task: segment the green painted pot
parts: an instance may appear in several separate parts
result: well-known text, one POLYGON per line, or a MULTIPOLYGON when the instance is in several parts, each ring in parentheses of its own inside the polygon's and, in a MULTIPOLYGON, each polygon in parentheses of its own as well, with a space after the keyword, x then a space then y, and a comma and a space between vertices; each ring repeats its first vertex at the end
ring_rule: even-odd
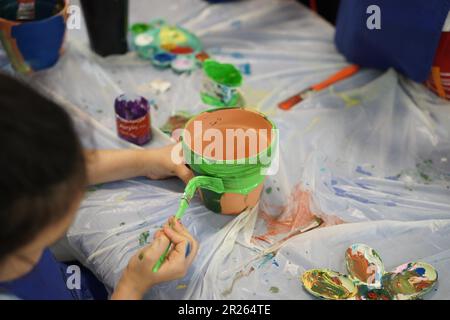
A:
POLYGON ((242 108, 220 108, 206 111, 194 117, 187 122, 182 135, 182 143, 184 158, 197 177, 208 177, 221 180, 223 184, 223 192, 216 192, 208 188, 200 187, 201 196, 207 208, 217 213, 228 214, 238 214, 249 208, 253 207, 258 203, 264 183, 266 171, 270 166, 276 151, 278 135, 274 123, 261 113, 242 108))

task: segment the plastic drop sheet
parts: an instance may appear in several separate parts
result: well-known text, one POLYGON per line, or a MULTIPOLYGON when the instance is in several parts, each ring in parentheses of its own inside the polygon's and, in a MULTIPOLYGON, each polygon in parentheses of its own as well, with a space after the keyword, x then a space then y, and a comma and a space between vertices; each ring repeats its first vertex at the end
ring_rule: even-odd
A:
MULTIPOLYGON (((131 22, 162 18, 191 30, 200 37, 207 51, 216 59, 236 64, 244 73, 243 93, 247 106, 265 112, 280 129, 279 172, 267 178, 259 207, 235 217, 218 215, 208 211, 196 197, 187 212, 183 222, 201 243, 199 254, 186 278, 156 286, 149 291, 146 299, 311 299, 298 280, 304 270, 311 268, 329 268, 345 273, 344 251, 352 243, 365 243, 379 251, 388 270, 409 261, 425 261, 435 266, 439 273, 439 286, 428 298, 450 299, 450 105, 427 91, 423 86, 405 79, 393 71, 362 70, 357 74, 309 98, 289 111, 277 110, 276 104, 291 95, 326 78, 346 65, 345 59, 336 51, 333 41, 334 28, 297 2, 277 0, 252 0, 216 5, 197 0, 173 1, 169 2, 134 0, 131 4, 131 22), (314 228, 315 217, 320 217, 324 223, 318 228, 314 228)), ((206 109, 199 97, 201 71, 176 76, 171 70, 160 71, 130 53, 124 56, 102 59, 90 53, 84 28, 69 31, 64 55, 55 68, 32 76, 31 82, 65 105, 76 121, 86 147, 120 148, 132 146, 116 138, 113 108, 114 98, 122 92, 134 92, 154 100, 158 108, 151 111, 155 137, 149 147, 167 144, 171 141, 158 130, 170 116, 181 110, 195 114, 206 109), (159 95, 150 90, 150 82, 156 79, 168 80, 172 86, 168 92, 159 95)), ((146 242, 150 242, 156 230, 176 211, 183 187, 178 180, 156 181, 133 179, 93 187, 89 189, 67 238, 76 255, 112 289, 117 282, 130 257, 146 242)))

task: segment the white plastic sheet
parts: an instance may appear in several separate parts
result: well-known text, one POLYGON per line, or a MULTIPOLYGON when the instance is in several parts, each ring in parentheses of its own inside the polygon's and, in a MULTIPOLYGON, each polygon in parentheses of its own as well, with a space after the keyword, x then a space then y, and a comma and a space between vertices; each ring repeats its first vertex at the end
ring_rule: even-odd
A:
MULTIPOLYGON (((267 179, 259 208, 234 218, 213 214, 195 198, 183 222, 200 241, 201 247, 198 257, 186 278, 154 287, 146 297, 152 299, 180 298, 191 299, 211 298, 224 299, 310 299, 298 279, 307 268, 327 267, 344 272, 344 251, 350 244, 361 242, 370 245, 380 253, 388 269, 409 261, 425 261, 435 265, 441 282, 431 298, 450 298, 450 105, 434 96, 421 86, 404 79, 393 71, 362 70, 357 75, 313 96, 289 111, 277 110, 276 104, 287 97, 325 78, 346 65, 344 58, 336 52, 333 42, 334 28, 294 1, 257 0, 210 6, 196 0, 170 2, 133 0, 130 19, 134 22, 160 18, 180 23, 200 36, 207 50, 217 59, 235 64, 244 70, 245 82, 243 90, 247 105, 269 114, 280 130, 280 171, 267 179), (280 239, 310 223, 314 214, 326 221, 326 226, 291 237, 274 255, 264 255, 264 251, 280 239), (254 237, 267 235, 262 242, 254 237), (272 225, 275 232, 268 234, 272 225)), ((158 128, 178 109, 195 113, 205 109, 199 99, 200 72, 179 76, 169 71, 158 71, 131 53, 125 56, 102 59, 89 52, 84 30, 70 32, 65 54, 56 67, 33 77, 32 82, 65 104, 79 124, 92 133, 81 133, 87 146, 115 148, 131 146, 116 138, 112 102, 121 91, 136 92, 155 100, 159 108, 153 112, 153 127, 158 128), (150 90, 149 82, 155 79, 169 80, 173 86, 167 94, 157 95, 150 90)), ((89 191, 67 238, 77 254, 110 288, 114 287, 129 259, 139 247, 139 236, 147 230, 151 236, 176 210, 183 187, 177 180, 159 181, 138 179, 99 186, 89 191)), ((169 143, 162 134, 157 134, 149 147, 169 143)))

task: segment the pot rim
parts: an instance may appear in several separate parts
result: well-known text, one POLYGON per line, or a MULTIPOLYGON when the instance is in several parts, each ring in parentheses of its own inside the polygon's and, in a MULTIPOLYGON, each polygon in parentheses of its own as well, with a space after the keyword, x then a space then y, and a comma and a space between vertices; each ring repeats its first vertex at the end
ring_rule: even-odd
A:
POLYGON ((3 18, 0 17, 0 23, 8 23, 13 26, 25 24, 34 23, 46 22, 49 20, 61 15, 66 15, 69 4, 69 0, 61 0, 64 4, 63 8, 57 13, 49 17, 43 19, 28 21, 16 21, 3 18))
POLYGON ((247 112, 251 112, 258 115, 262 117, 271 124, 272 128, 271 130, 276 130, 278 129, 274 122, 271 120, 264 114, 258 111, 241 107, 220 107, 218 108, 212 108, 202 112, 194 116, 185 124, 181 137, 181 141, 184 146, 193 154, 209 162, 214 163, 218 162, 225 164, 233 164, 244 159, 256 159, 265 152, 272 151, 276 146, 276 136, 278 135, 277 131, 272 137, 271 142, 264 150, 262 150, 257 154, 251 157, 240 158, 236 159, 229 160, 225 159, 221 159, 221 160, 203 156, 197 153, 193 150, 186 144, 184 139, 186 130, 189 124, 193 121, 199 116, 205 113, 209 113, 221 110, 243 110, 247 112))

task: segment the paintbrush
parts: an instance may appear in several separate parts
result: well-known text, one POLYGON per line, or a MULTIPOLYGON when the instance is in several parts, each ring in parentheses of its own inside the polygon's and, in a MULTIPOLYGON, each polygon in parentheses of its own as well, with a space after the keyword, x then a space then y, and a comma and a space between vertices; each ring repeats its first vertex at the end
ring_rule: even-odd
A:
POLYGON ((278 104, 278 107, 283 110, 288 110, 297 104, 305 99, 310 94, 322 90, 339 81, 349 77, 356 73, 359 69, 359 66, 355 65, 351 65, 346 67, 338 72, 334 74, 324 81, 314 85, 304 90, 297 94, 278 104))
MULTIPOLYGON (((190 180, 185 189, 177 211, 175 215, 175 219, 180 220, 184 215, 188 207, 190 202, 194 195, 197 188, 201 188, 210 190, 217 193, 224 193, 224 187, 222 179, 205 176, 197 176, 190 180)), ((173 242, 170 242, 166 249, 155 264, 152 270, 154 272, 158 271, 165 260, 169 252, 173 242)), ((189 249, 185 249, 187 250, 187 256, 189 249)), ((174 226, 170 225, 171 229, 174 226)))

